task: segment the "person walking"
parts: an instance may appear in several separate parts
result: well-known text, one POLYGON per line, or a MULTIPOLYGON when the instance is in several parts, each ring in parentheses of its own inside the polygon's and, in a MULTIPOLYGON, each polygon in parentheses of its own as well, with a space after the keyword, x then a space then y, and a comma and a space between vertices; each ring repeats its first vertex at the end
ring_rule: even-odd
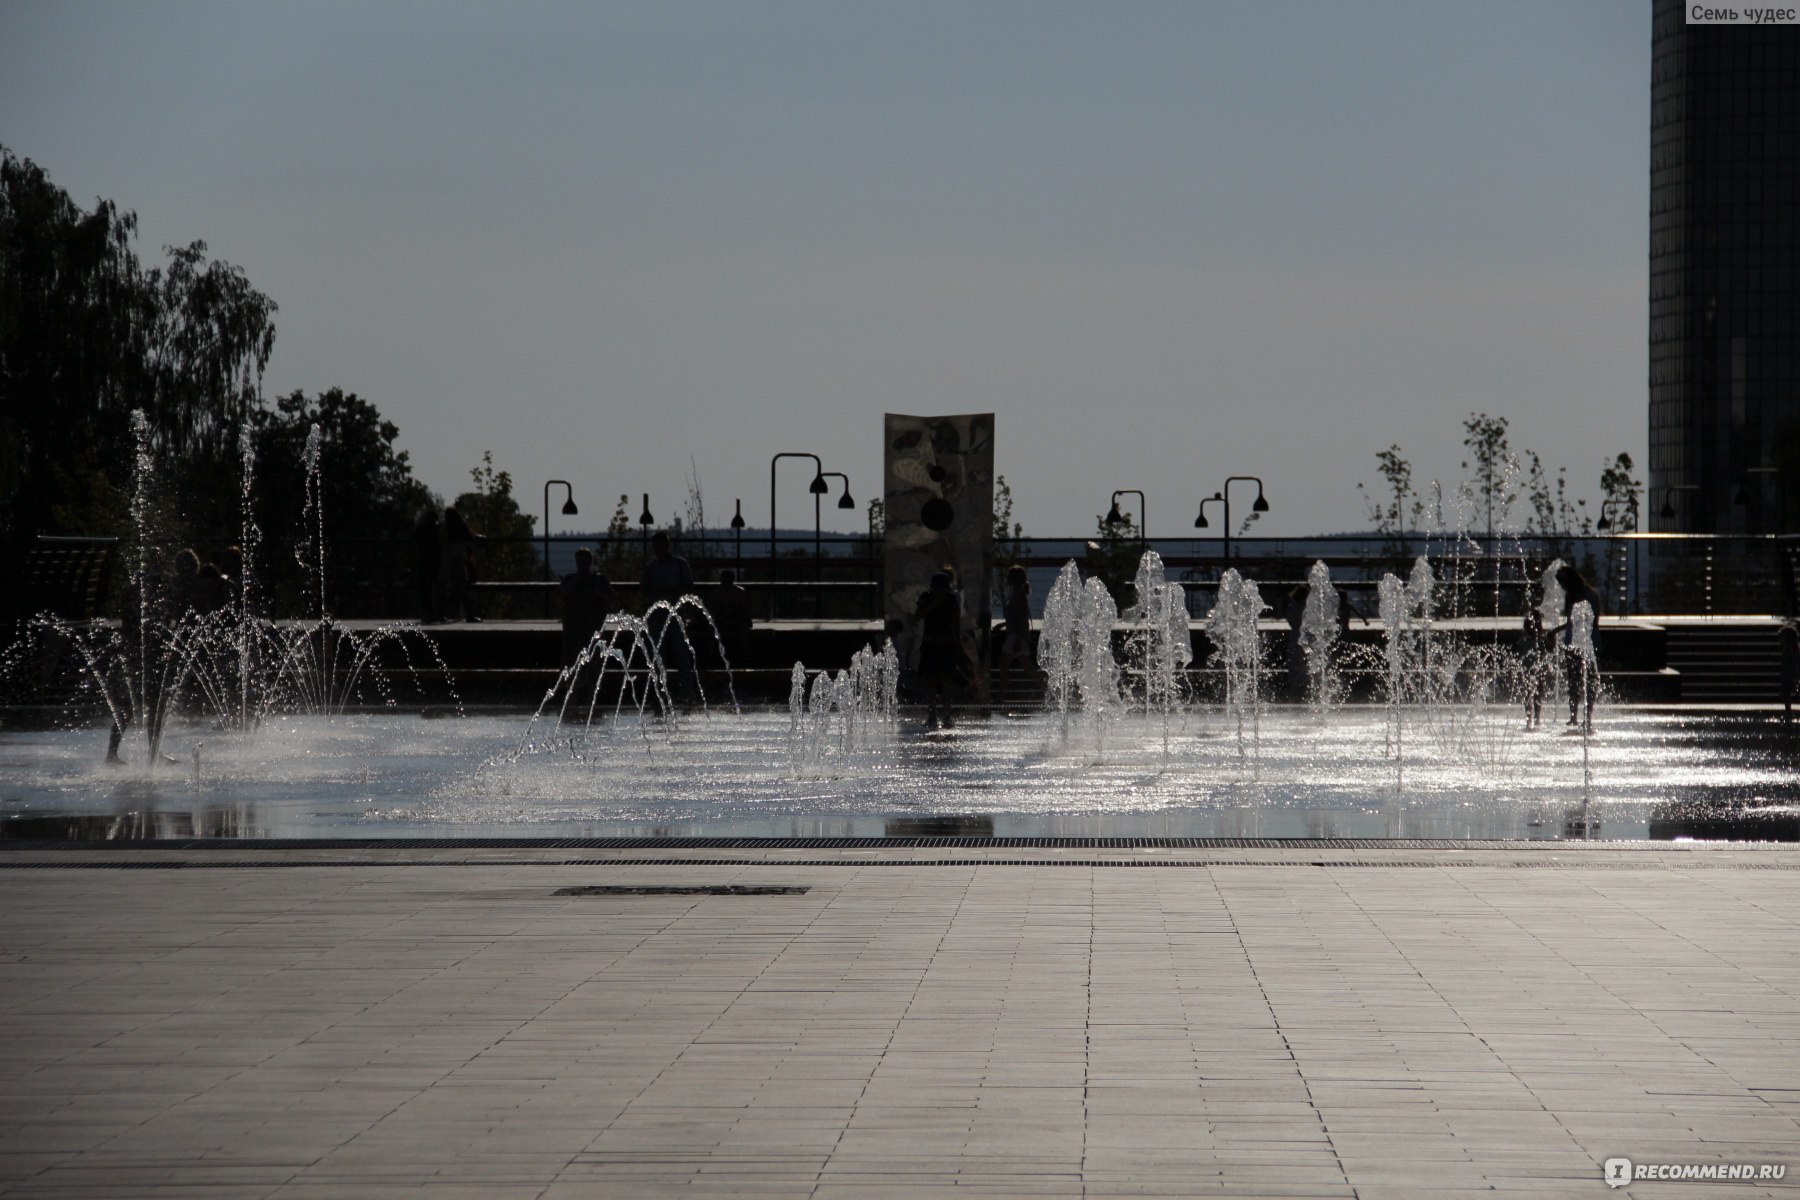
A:
POLYGON ((948 686, 965 687, 969 681, 961 639, 961 597, 953 586, 951 574, 947 570, 934 573, 916 605, 914 617, 919 630, 919 673, 927 691, 927 728, 948 727, 951 723, 950 710, 944 695, 948 686))
POLYGON ((469 526, 455 506, 444 509, 439 579, 439 601, 444 619, 452 620, 458 617, 469 622, 479 622, 482 618, 475 612, 470 590, 474 545, 482 536, 469 526))
POLYGON ((671 540, 667 532, 658 530, 651 538, 651 558, 645 562, 639 581, 645 604, 645 623, 651 639, 667 670, 672 669, 676 676, 676 687, 680 699, 687 700, 697 694, 698 684, 690 641, 678 616, 681 601, 694 591, 694 577, 688 560, 673 553, 671 540), (669 629, 671 618, 676 618, 674 630, 669 629))
POLYGON ((580 547, 575 552, 575 571, 563 577, 560 584, 562 603, 562 665, 566 668, 574 664, 593 639, 603 628, 606 617, 617 608, 616 598, 608 577, 594 569, 594 553, 589 547, 580 547))
POLYGON ((1030 582, 1024 566, 1014 564, 1007 571, 1003 594, 1002 615, 1004 623, 1004 634, 1000 651, 996 697, 1003 706, 1008 702, 1011 671, 1016 667, 1023 669, 1029 677, 1035 666, 1031 637, 1030 582))
POLYGON ((1563 622, 1553 633, 1558 634, 1569 691, 1570 717, 1567 725, 1589 732, 1592 728, 1593 710, 1599 696, 1600 684, 1597 660, 1598 643, 1597 628, 1602 602, 1599 592, 1573 567, 1565 565, 1558 569, 1555 578, 1564 593, 1562 612, 1563 622), (1588 653, 1583 654, 1576 638, 1574 609, 1581 603, 1587 603, 1592 626, 1589 632, 1588 653))
POLYGON ((424 509, 415 525, 413 532, 415 599, 420 624, 433 624, 441 620, 438 596, 438 583, 443 564, 443 546, 440 520, 435 505, 424 509))
POLYGON ((736 582, 735 572, 729 568, 719 571, 718 584, 709 608, 717 633, 723 658, 729 665, 739 668, 749 665, 749 644, 753 626, 749 593, 736 582))

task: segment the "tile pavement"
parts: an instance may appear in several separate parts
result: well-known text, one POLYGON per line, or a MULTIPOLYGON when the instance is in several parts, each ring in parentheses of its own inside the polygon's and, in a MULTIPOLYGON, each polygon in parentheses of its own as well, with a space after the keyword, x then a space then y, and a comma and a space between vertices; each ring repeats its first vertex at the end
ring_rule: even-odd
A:
POLYGON ((1800 1195, 1800 850, 1645 851, 1567 847, 1478 852, 1423 850, 1310 852, 1245 849, 1162 869, 1040 863, 895 866, 809 849, 801 866, 670 855, 660 865, 563 864, 552 851, 243 852, 203 870, 121 870, 123 861, 206 859, 201 853, 0 852, 0 878, 0 1197, 530 1198, 693 1196, 1292 1196, 1379 1199, 1474 1196, 1800 1195), (1598 1164, 1615 1154, 1656 1161, 1786 1163, 1781 1185, 1654 1183, 1609 1192, 1598 1164), (807 884, 807 895, 553 895, 570 884, 807 884))

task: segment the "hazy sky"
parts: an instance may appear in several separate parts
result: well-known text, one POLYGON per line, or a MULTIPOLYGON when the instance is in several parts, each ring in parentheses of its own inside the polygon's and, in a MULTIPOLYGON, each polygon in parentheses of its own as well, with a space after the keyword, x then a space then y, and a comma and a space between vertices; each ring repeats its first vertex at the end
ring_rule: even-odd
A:
MULTIPOLYGON (((573 479, 583 527, 601 526, 620 492, 646 492, 659 519, 680 512, 693 462, 713 525, 742 497, 749 519, 766 523, 771 454, 806 449, 849 475, 860 505, 879 487, 881 413, 997 412, 997 457, 1029 534, 1085 535, 1115 487, 1145 490, 1151 536, 1189 534, 1199 500, 1232 473, 1263 476, 1272 508, 1258 532, 1291 536, 1365 526, 1357 480, 1375 482, 1375 452, 1397 441, 1424 478, 1460 479, 1462 419, 1476 409, 1510 418, 1516 448, 1534 448, 1592 496, 1603 461, 1622 449, 1644 463, 1650 6, 1642 0, 1255 0, 1251 2, 651 3, 108 3, 0 0, 0 143, 37 162, 84 205, 105 196, 140 214, 142 256, 200 237, 281 306, 267 392, 355 390, 393 420, 422 480, 452 495, 487 449, 537 513, 546 477, 573 479)), ((781 523, 806 524, 805 469, 783 464, 781 523)))

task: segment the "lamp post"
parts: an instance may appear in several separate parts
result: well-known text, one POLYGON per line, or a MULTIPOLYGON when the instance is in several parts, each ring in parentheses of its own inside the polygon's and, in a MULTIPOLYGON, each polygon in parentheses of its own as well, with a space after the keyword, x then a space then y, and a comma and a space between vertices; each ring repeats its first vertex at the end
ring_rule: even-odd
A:
POLYGON ((1695 484, 1664 485, 1665 499, 1664 503, 1658 513, 1662 520, 1672 520, 1677 516, 1672 494, 1676 491, 1701 491, 1700 485, 1695 484))
POLYGON ((734 532, 736 565, 738 573, 741 577, 742 535, 746 524, 741 511, 741 498, 737 498, 734 516, 731 520, 730 526, 734 532))
MULTIPOLYGON (((821 472, 819 476, 820 480, 835 477, 844 481, 844 491, 837 503, 838 508, 844 510, 854 510, 856 506, 855 502, 849 491, 847 474, 841 472, 821 472)), ((815 498, 815 559, 820 556, 819 530, 817 508, 819 502, 815 498)))
POLYGON ((545 482, 543 492, 544 523, 543 528, 543 566, 545 578, 553 580, 555 576, 550 564, 549 542, 550 544, 549 505, 550 488, 555 485, 561 485, 566 490, 566 500, 560 511, 565 516, 577 515, 579 510, 572 497, 572 486, 567 480, 553 479, 545 482))
POLYGON ((647 493, 643 493, 643 508, 638 519, 641 529, 642 551, 647 562, 648 560, 648 542, 650 529, 654 522, 654 518, 649 510, 647 493))
MULTIPOLYGON (((1777 483, 1777 501, 1778 515, 1773 532, 1779 535, 1785 531, 1787 519, 1785 476, 1782 468, 1775 466, 1745 468, 1744 475, 1774 475, 1777 483)), ((1736 505, 1747 506, 1748 498, 1745 484, 1741 482, 1734 498, 1736 505)))
POLYGON ((1223 488, 1211 497, 1203 498, 1195 524, 1196 528, 1208 528, 1204 506, 1210 501, 1220 502, 1223 507, 1223 548, 1222 557, 1228 565, 1231 555, 1231 529, 1229 489, 1232 482, 1255 482, 1258 488, 1258 495, 1252 506, 1253 512, 1264 513, 1270 510, 1264 495, 1263 481, 1257 476, 1233 476, 1227 478, 1223 488))
POLYGON ((1110 508, 1104 520, 1109 527, 1125 523, 1128 519, 1119 509, 1118 500, 1121 495, 1137 495, 1140 506, 1140 518, 1139 522, 1140 542, 1148 549, 1145 494, 1140 489, 1120 489, 1112 492, 1110 508))
MULTIPOLYGON (((822 462, 817 455, 807 452, 779 452, 771 458, 769 554, 769 578, 771 582, 775 581, 777 550, 776 500, 776 467, 781 459, 791 457, 811 459, 815 465, 815 475, 808 489, 815 497, 815 529, 818 525, 819 498, 829 490, 823 474, 822 462)), ((771 619, 774 615, 775 590, 771 588, 771 619)))

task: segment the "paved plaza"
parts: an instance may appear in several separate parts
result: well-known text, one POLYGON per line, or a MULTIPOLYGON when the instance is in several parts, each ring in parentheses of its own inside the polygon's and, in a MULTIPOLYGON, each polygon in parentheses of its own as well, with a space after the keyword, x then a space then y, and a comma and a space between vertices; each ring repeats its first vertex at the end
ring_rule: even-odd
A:
POLYGON ((656 1196, 1347 1196, 1800 1196, 1800 849, 1643 844, 1240 848, 581 851, 474 846, 380 848, 363 843, 344 849, 0 850, 0 1011, 7 1052, 0 1066, 0 1196, 563 1199, 656 1196), (1652 1164, 1783 1164, 1780 1183, 1651 1182, 1609 1191, 1600 1164, 1617 1155, 1652 1164), (652 890, 731 885, 740 893, 696 894, 652 890))

